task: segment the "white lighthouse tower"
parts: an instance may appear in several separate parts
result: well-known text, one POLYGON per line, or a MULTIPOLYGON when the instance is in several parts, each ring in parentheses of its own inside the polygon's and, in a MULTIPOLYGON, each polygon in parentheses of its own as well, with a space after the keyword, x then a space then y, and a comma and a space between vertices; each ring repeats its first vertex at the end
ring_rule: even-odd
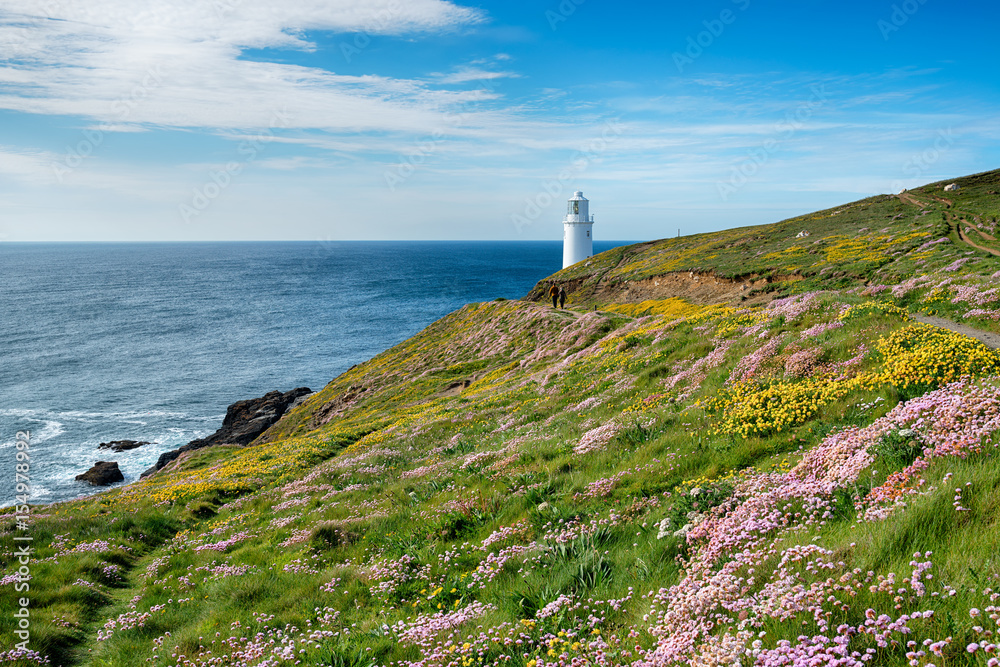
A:
POLYGON ((564 230, 563 269, 593 256, 593 240, 592 236, 593 216, 589 214, 589 202, 583 195, 582 191, 576 191, 568 202, 567 214, 563 222, 564 230))

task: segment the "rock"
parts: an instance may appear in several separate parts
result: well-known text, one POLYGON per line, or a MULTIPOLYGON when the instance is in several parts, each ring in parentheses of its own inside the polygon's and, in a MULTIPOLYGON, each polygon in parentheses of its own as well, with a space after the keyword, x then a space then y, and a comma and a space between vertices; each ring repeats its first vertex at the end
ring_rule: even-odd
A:
POLYGON ((143 445, 152 444, 147 441, 123 440, 118 440, 98 444, 98 449, 110 449, 114 452, 121 452, 137 448, 143 445))
POLYGON ((178 449, 161 454, 155 465, 142 473, 141 477, 145 477, 157 471, 186 452, 221 444, 248 445, 278 420, 302 398, 312 393, 310 389, 303 387, 286 392, 272 391, 259 398, 237 401, 229 406, 221 428, 206 438, 193 440, 178 449))
POLYGON ((124 477, 120 470, 117 462, 110 462, 98 461, 90 470, 75 477, 76 480, 89 482, 92 486, 107 486, 119 482, 124 481, 124 477))
POLYGON ((694 527, 700 524, 707 518, 707 514, 695 511, 687 512, 686 518, 694 527))
POLYGON ((955 191, 959 191, 960 190, 960 186, 956 183, 952 183, 944 187, 944 191, 949 192, 955 191))

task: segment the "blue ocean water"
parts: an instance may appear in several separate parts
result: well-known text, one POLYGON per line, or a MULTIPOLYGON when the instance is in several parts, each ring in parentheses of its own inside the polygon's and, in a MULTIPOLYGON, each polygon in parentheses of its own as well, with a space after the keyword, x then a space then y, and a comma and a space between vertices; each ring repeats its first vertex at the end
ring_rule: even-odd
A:
MULTIPOLYGON (((230 402, 306 385, 316 391, 345 370, 410 337, 432 321, 470 302, 519 297, 561 266, 561 242, 248 242, 238 243, 84 244, 0 244, 0 507, 14 503, 15 434, 30 430, 32 503, 56 502, 96 491, 73 478, 99 460, 117 460, 128 482, 134 480, 163 452, 216 431, 230 402), (146 440, 154 443, 122 454, 97 449, 98 443, 120 439, 146 440)), ((595 242, 595 253, 623 243, 595 242)))

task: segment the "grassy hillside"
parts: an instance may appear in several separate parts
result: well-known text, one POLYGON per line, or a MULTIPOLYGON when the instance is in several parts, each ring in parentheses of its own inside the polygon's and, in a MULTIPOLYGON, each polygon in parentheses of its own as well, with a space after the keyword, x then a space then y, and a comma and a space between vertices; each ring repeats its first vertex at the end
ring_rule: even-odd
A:
POLYGON ((570 302, 579 305, 631 302, 648 298, 688 295, 703 303, 727 302, 740 303, 761 294, 773 295, 812 289, 842 289, 875 280, 894 283, 914 273, 927 273, 946 265, 970 248, 986 256, 989 250, 1000 251, 996 237, 1000 211, 998 172, 991 172, 930 185, 895 196, 883 195, 768 225, 667 239, 613 249, 559 272, 538 284, 528 298, 541 302, 551 281, 569 286, 573 292, 570 302), (963 243, 951 247, 952 252, 913 252, 928 240, 949 237, 955 243, 961 242, 959 231, 979 248, 963 243), (680 278, 701 277, 700 284, 659 280, 680 274, 680 278), (959 192, 943 192, 945 183, 959 183, 959 192), (708 282, 715 283, 716 289, 705 289, 708 282), (661 282, 662 289, 651 283, 661 282))
MULTIPOLYGON (((471 304, 334 380, 249 446, 197 450, 146 480, 81 501, 33 508, 30 530, 18 530, 11 509, 0 520, 6 538, 31 535, 35 550, 26 581, 12 552, 3 554, 0 589, 5 611, 30 594, 30 653, 7 651, 0 662, 24 665, 378 665, 547 667, 551 665, 996 665, 1000 585, 1000 354, 968 335, 920 322, 931 315, 987 332, 1000 320, 1000 257, 993 255, 1000 171, 961 179, 962 191, 944 194, 941 183, 767 226, 653 242, 608 252, 552 276, 572 289, 569 311, 527 300, 471 304)), ((3 651, 16 645, 17 618, 0 616, 3 651)))

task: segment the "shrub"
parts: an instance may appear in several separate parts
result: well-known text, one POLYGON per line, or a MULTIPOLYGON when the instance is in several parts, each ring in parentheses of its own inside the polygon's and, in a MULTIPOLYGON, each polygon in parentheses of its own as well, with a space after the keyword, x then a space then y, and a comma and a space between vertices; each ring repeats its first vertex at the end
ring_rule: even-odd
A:
POLYGON ((325 522, 314 527, 310 535, 309 541, 312 546, 321 550, 327 550, 351 544, 356 541, 356 536, 343 528, 339 523, 333 522, 325 522))
POLYGON ((920 393, 957 380, 964 376, 980 377, 987 374, 1000 372, 1000 356, 981 342, 964 335, 929 325, 918 324, 894 331, 876 342, 876 350, 885 358, 880 380, 903 389, 912 387, 920 393))
POLYGON ((217 508, 211 503, 205 500, 199 500, 193 502, 188 505, 188 509, 192 516, 203 519, 213 516, 217 513, 217 508))
POLYGON ((891 470, 900 470, 912 464, 922 453, 923 445, 917 438, 914 432, 908 429, 889 432, 882 437, 873 449, 873 453, 878 461, 891 470))

